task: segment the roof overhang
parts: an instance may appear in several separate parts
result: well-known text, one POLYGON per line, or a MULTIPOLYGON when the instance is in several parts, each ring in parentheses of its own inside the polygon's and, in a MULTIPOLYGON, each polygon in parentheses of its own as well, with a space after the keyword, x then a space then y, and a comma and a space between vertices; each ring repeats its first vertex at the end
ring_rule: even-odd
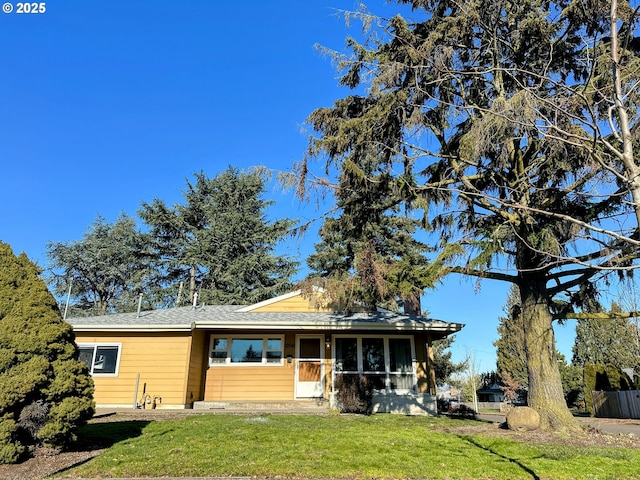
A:
POLYGON ((340 321, 320 323, 316 322, 277 323, 269 322, 250 322, 234 323, 210 322, 202 321, 195 324, 194 328, 201 330, 318 330, 343 331, 360 330, 383 331, 423 331, 447 333, 454 333, 459 331, 463 328, 463 324, 453 323, 431 324, 419 324, 409 323, 395 324, 360 321, 348 322, 350 321, 340 321))
POLYGON ((137 324, 103 325, 82 324, 78 325, 73 325, 74 332, 130 332, 134 333, 138 332, 142 333, 161 332, 190 332, 194 329, 194 325, 145 325, 137 324))

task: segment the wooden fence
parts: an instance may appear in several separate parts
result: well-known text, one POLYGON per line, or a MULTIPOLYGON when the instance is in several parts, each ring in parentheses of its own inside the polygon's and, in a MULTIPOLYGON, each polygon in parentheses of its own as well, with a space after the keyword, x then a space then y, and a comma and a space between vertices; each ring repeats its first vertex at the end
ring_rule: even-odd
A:
POLYGON ((593 409, 595 417, 607 418, 640 419, 640 390, 629 390, 627 391, 613 391, 609 392, 601 391, 592 391, 592 397, 593 409))

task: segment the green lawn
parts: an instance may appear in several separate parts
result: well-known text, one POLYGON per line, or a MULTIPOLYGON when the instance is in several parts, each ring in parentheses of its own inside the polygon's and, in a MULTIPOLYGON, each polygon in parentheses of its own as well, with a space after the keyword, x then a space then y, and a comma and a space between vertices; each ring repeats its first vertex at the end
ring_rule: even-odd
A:
POLYGON ((453 420, 440 418, 381 415, 368 416, 321 416, 279 415, 265 416, 199 415, 184 419, 153 422, 121 422, 89 425, 83 432, 82 442, 97 442, 111 438, 113 443, 102 455, 64 474, 71 477, 220 476, 296 477, 315 478, 399 478, 460 479, 609 479, 640 478, 640 451, 620 448, 579 448, 560 445, 541 445, 521 443, 502 438, 446 433, 446 428, 475 422, 470 420, 453 420))

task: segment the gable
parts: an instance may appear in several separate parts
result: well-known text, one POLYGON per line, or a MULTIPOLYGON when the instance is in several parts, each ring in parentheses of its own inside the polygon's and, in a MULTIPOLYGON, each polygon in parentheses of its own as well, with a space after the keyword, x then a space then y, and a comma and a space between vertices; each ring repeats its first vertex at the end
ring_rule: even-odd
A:
POLYGON ((309 297, 304 296, 301 290, 297 290, 259 303, 242 308, 238 312, 256 312, 265 313, 269 312, 280 313, 298 313, 321 312, 328 313, 334 311, 328 308, 318 308, 318 297, 323 294, 320 291, 312 293, 309 297))
MULTIPOLYGON (((339 313, 341 310, 337 306, 321 301, 325 291, 319 287, 314 287, 313 292, 309 295, 305 294, 302 290, 298 290, 261 302, 241 308, 238 312, 275 313, 307 313, 311 312, 318 313, 339 313)), ((361 313, 371 311, 363 307, 354 309, 354 312, 359 312, 361 313)))

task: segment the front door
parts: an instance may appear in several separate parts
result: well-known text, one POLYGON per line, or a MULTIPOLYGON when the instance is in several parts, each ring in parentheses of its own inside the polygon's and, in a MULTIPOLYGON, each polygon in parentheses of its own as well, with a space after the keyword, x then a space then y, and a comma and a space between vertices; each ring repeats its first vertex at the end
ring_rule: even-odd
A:
POLYGON ((296 375, 296 398, 322 398, 324 395, 324 367, 323 362, 324 358, 323 337, 317 336, 297 336, 296 375))

